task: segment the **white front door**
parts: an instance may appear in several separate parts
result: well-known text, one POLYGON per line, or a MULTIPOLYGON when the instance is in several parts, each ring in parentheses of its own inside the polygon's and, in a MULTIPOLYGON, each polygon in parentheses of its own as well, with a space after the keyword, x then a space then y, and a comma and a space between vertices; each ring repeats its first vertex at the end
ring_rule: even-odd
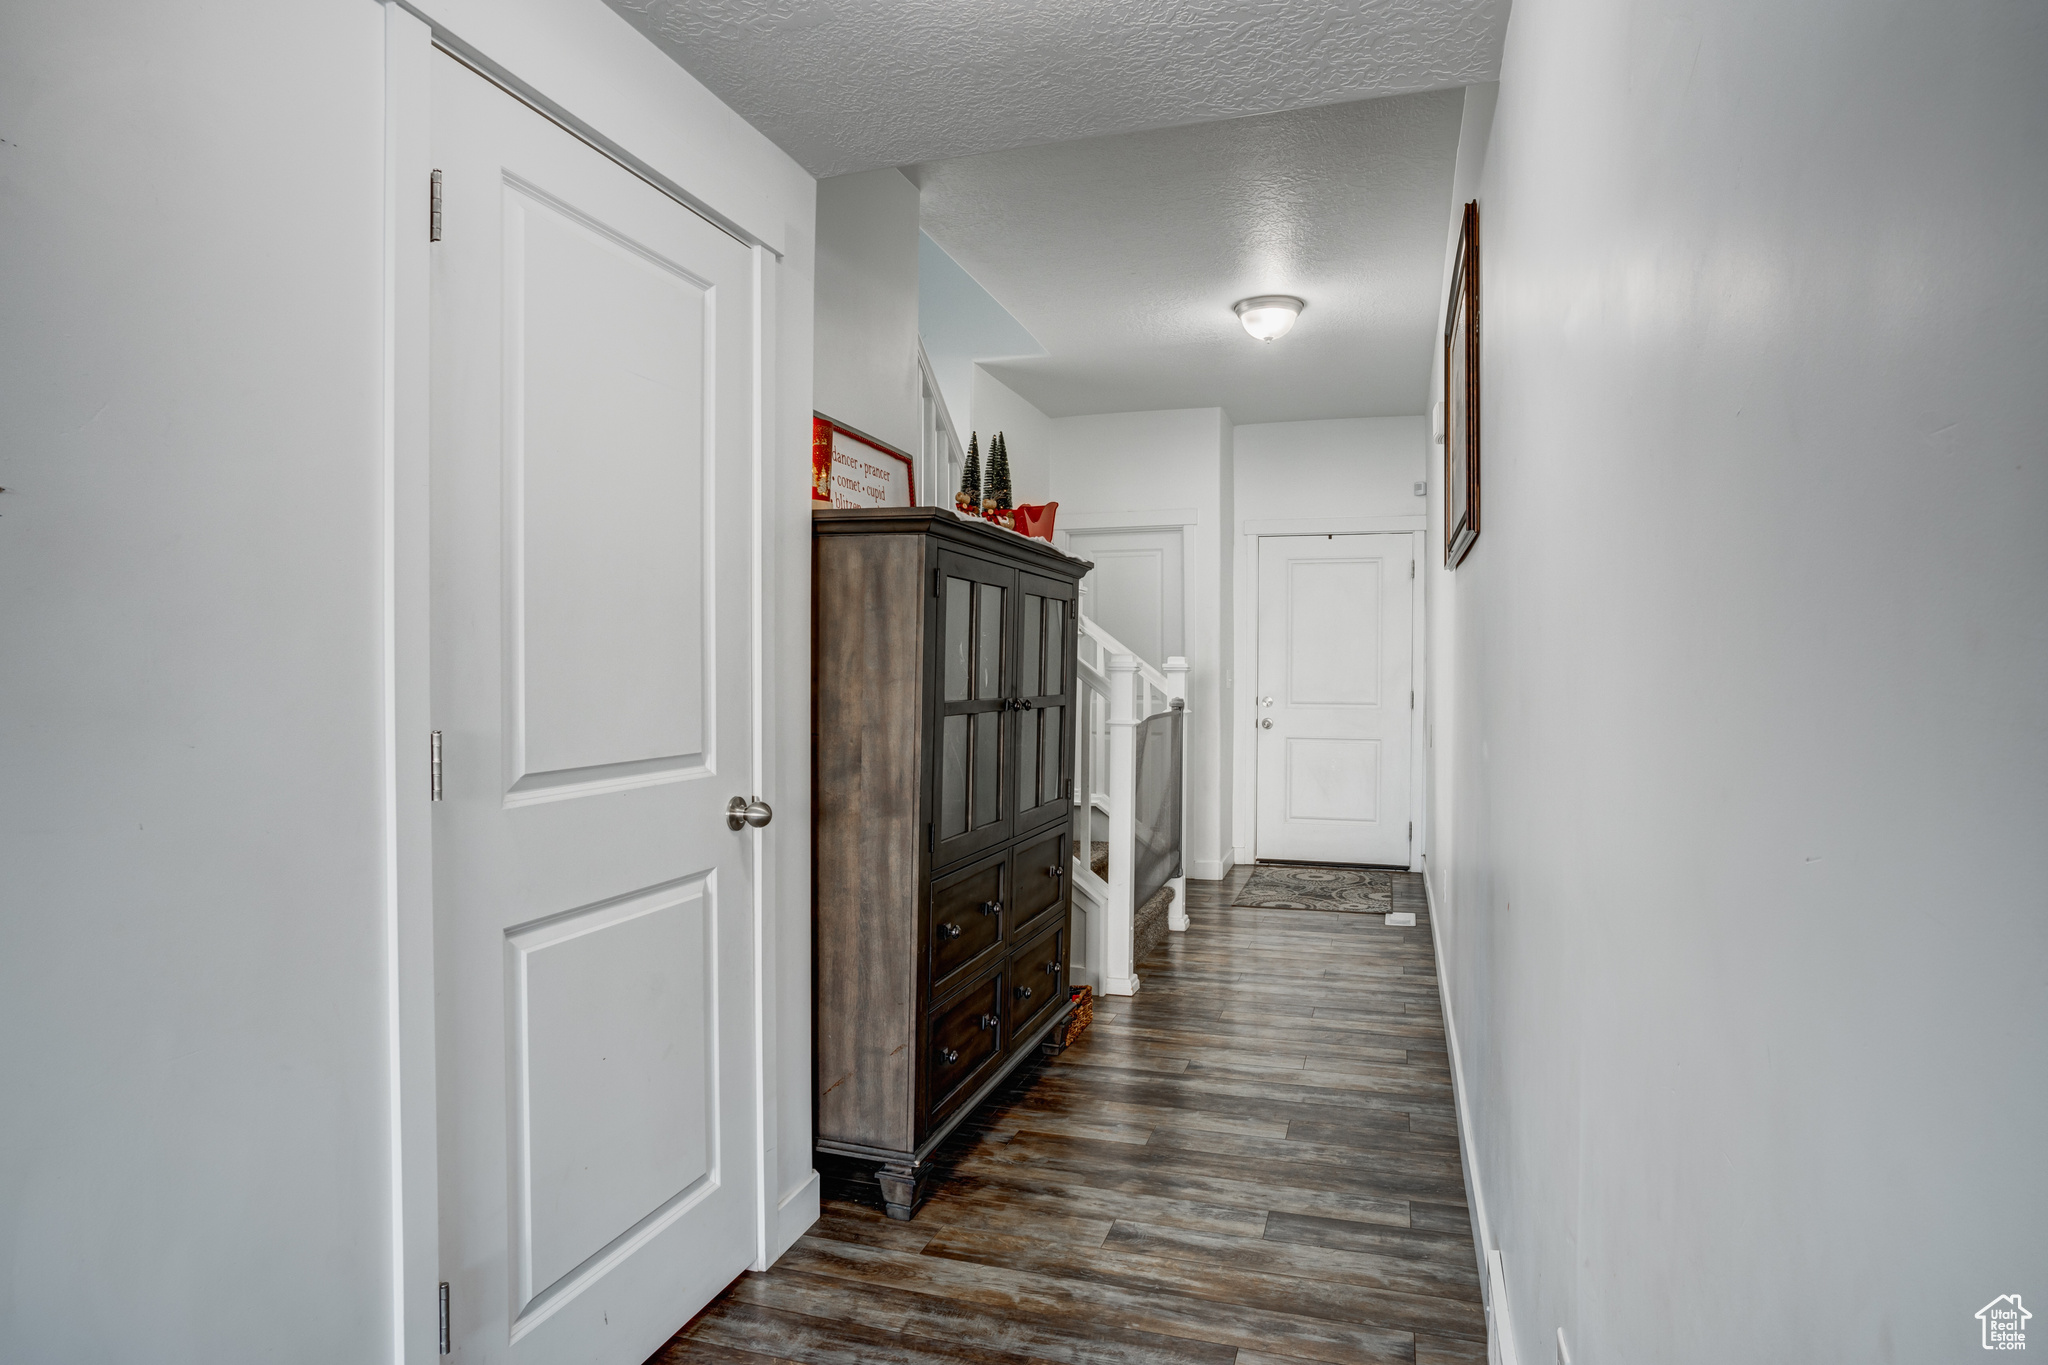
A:
POLYGON ((1277 860, 1410 866, 1413 548, 1410 534, 1262 537, 1259 542, 1258 678, 1253 710, 1257 734, 1257 858, 1277 860))
POLYGON ((435 55, 432 148, 444 185, 443 239, 432 248, 432 722, 443 734, 444 801, 434 807, 441 1274, 449 1284, 455 1360, 638 1364, 755 1258, 757 1180, 751 891, 757 835, 727 828, 727 799, 754 794, 749 658, 753 307, 749 250, 458 63, 435 55))

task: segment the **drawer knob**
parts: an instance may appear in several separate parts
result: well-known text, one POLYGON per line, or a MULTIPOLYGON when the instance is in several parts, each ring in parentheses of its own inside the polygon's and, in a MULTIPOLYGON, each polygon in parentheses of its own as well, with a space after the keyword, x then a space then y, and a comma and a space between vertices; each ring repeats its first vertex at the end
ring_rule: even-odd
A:
POLYGON ((1027 1000, 1031 998, 1033 994, 1033 988, 1027 985, 1021 985, 1016 988, 1016 994, 1019 999, 1023 1000, 1027 1000))
POLYGON ((1046 868, 1046 875, 1055 878, 1061 878, 1064 874, 1064 867, 1057 865, 1053 865, 1046 868))
POLYGON ((985 1031, 996 1029, 999 1020, 993 1013, 981 1015, 979 1021, 981 1029, 985 1031))
POLYGON ((941 1057, 944 1063, 948 1064, 952 1064, 958 1061, 960 1053, 955 1048, 941 1048, 941 1057))
POLYGON ((979 908, 984 916, 998 914, 1002 911, 1003 903, 1000 899, 982 902, 979 908))
POLYGON ((963 932, 962 926, 956 923, 946 923, 939 926, 939 937, 943 940, 957 939, 963 932))
POLYGON ((1060 969, 1060 963, 1055 959, 1046 963, 1043 970, 1048 974, 1056 975, 1060 969))

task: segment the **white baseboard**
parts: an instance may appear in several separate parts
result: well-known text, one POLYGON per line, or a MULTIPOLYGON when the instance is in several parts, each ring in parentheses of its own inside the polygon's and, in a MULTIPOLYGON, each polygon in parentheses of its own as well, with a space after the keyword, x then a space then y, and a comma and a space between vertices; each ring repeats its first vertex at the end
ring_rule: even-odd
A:
POLYGON ((1220 880, 1230 872, 1236 863, 1235 850, 1227 850, 1221 859, 1192 859, 1190 877, 1197 880, 1220 880))
POLYGON ((1112 976, 1104 973, 1102 993, 1105 995, 1126 996, 1134 995, 1139 990, 1141 983, 1137 976, 1121 977, 1112 976))
POLYGON ((1438 930, 1439 916, 1431 869, 1424 858, 1422 871, 1453 1087, 1461 1157, 1473 1227, 1477 1265, 1486 1304, 1489 1344, 1489 1361, 1494 1365, 1518 1365, 1504 1275, 1496 1282, 1495 1268, 1500 1264, 1498 1249, 1494 1246, 1479 1173, 1473 1159, 1475 1148, 1471 1115, 1451 997, 1445 976, 1445 964, 1438 930))
POLYGON ((778 1205, 774 1221, 772 1253, 756 1269, 767 1269, 817 1221, 821 1214, 821 1181, 818 1171, 812 1170, 804 1181, 783 1195, 778 1205))

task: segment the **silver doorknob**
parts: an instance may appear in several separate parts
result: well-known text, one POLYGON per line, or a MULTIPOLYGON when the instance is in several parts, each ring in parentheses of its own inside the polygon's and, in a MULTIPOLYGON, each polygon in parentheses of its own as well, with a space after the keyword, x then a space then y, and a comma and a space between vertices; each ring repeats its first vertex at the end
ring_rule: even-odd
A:
POLYGON ((1271 707, 1274 703, 1274 698, 1271 696, 1265 696, 1258 699, 1260 707, 1271 707))
POLYGON ((1267 729, 1272 729, 1273 721, 1269 718, 1263 719, 1259 722, 1260 728, 1267 729))
POLYGON ((736 796, 730 800, 727 810, 727 821, 729 828, 736 831, 748 826, 760 828, 767 826, 773 818, 772 808, 757 795, 750 802, 748 798, 736 796))

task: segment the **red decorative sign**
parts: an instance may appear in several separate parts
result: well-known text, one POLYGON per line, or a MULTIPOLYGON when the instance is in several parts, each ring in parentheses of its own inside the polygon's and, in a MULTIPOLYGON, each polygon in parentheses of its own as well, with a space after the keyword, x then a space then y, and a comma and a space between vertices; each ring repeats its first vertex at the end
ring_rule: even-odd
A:
POLYGON ((821 416, 814 416, 812 506, 855 507, 909 507, 915 502, 913 464, 910 456, 874 441, 821 416))

